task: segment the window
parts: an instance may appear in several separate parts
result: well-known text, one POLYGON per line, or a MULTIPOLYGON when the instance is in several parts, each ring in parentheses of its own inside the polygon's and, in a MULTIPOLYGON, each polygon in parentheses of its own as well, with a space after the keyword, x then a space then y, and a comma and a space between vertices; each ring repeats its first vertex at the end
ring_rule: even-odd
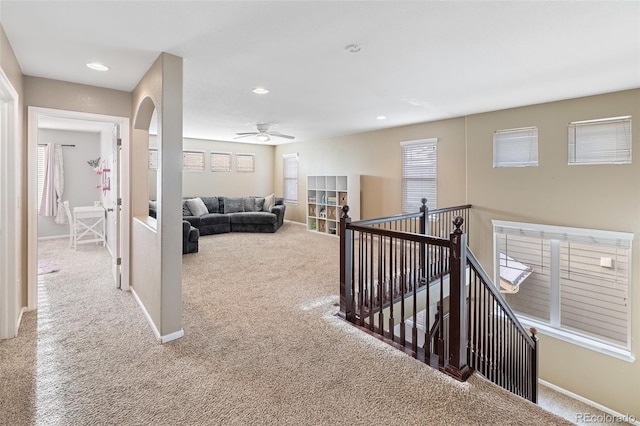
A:
POLYGON ((231 168, 231 152, 211 152, 211 172, 230 172, 231 168))
POLYGON ((568 161, 569 165, 592 164, 628 164, 632 162, 631 116, 572 122, 569 126, 568 142, 569 148, 568 161))
POLYGON ((205 151, 183 151, 183 171, 205 171, 205 151))
POLYGON ((494 132, 493 143, 493 150, 494 154, 493 167, 515 167, 538 166, 538 131, 537 127, 528 127, 526 128, 499 130, 494 132))
POLYGON ((253 173, 255 170, 255 158, 254 154, 242 154, 238 153, 236 156, 236 172, 248 172, 253 173))
POLYGON ((284 201, 293 204, 298 204, 298 153, 293 154, 283 154, 283 170, 284 192, 284 201))
POLYGON ((421 198, 427 198, 427 205, 429 209, 435 209, 437 205, 437 138, 423 140, 402 142, 401 144, 402 154, 402 208, 404 213, 411 213, 419 211, 422 205, 421 198))
POLYGON ((149 161, 148 166, 149 170, 157 170, 158 168, 158 153, 157 149, 149 149, 149 161))
POLYGON ((495 282, 501 282, 502 291, 511 307, 525 322, 529 322, 552 335, 585 346, 598 349, 613 355, 630 356, 631 342, 630 266, 632 234, 615 232, 498 221, 493 221, 498 275, 495 282), (531 273, 513 288, 505 291, 503 284, 505 269, 519 264, 526 267, 531 273))

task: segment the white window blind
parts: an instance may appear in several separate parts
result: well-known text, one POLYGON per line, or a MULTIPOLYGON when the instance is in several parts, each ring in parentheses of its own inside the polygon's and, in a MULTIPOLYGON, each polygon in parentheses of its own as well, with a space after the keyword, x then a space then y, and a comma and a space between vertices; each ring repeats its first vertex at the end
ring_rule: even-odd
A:
POLYGON ((231 152, 211 152, 211 171, 216 172, 230 172, 231 168, 231 152))
POLYGON ((537 127, 528 127, 526 128, 499 130, 494 133, 493 141, 494 159, 493 167, 513 167, 538 166, 538 131, 537 127))
POLYGON ((569 150, 568 159, 568 164, 631 164, 632 157, 631 116, 573 122, 569 124, 568 135, 568 146, 569 150))
POLYGON ((44 183, 45 163, 45 146, 39 144, 37 147, 37 208, 39 211, 41 202, 43 190, 44 183))
POLYGON ((253 173, 255 170, 255 154, 242 154, 238 153, 236 156, 236 172, 244 172, 253 173))
POLYGON ((510 257, 532 268, 532 274, 518 285, 518 291, 512 294, 505 294, 505 298, 516 313, 572 335, 626 350, 631 349, 631 334, 630 267, 632 234, 605 231, 508 222, 494 221, 496 252, 510 257))
POLYGON ((183 171, 205 171, 205 151, 183 151, 183 171))
POLYGON ((149 170, 157 170, 158 166, 158 153, 157 149, 149 149, 149 161, 148 166, 149 170))
POLYGON ((437 206, 437 138, 404 142, 401 143, 402 155, 401 159, 402 163, 402 208, 404 213, 411 213, 419 211, 422 204, 421 199, 426 197, 428 209, 435 209, 437 206))
POLYGON ((284 201, 288 203, 298 203, 298 154, 283 154, 283 171, 284 201))

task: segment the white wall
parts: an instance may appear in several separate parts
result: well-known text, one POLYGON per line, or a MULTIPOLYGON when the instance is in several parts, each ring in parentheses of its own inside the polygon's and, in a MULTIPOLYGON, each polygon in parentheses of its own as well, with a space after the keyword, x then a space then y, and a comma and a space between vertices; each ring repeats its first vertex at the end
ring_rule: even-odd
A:
MULTIPOLYGON (((63 200, 69 200, 70 207, 94 205, 94 201, 102 200, 102 192, 95 187, 100 184, 100 178, 87 163, 88 160, 93 160, 101 156, 100 149, 100 134, 83 132, 42 129, 38 129, 38 144, 54 143, 68 145, 75 145, 75 147, 63 146, 64 184, 63 200)), ((55 223, 54 218, 38 215, 38 238, 69 235, 69 224, 60 225, 55 223)))

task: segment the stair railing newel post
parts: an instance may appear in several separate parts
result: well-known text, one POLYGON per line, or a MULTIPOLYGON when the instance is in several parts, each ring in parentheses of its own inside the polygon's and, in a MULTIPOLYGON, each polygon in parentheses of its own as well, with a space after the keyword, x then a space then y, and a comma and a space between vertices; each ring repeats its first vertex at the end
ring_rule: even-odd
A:
MULTIPOLYGON (((422 205, 419 211, 423 214, 420 218, 420 235, 428 235, 428 208, 426 204, 428 200, 425 198, 421 199, 422 205)), ((422 277, 427 284, 429 277, 427 271, 427 251, 424 243, 420 248, 420 266, 422 277)))
POLYGON ((339 316, 348 321, 354 322, 353 313, 352 272, 353 264, 352 253, 353 243, 352 230, 347 228, 347 224, 351 224, 351 219, 348 215, 349 208, 346 204, 342 209, 342 215, 340 219, 340 307, 339 316))
POLYGON ((467 314, 466 299, 466 276, 467 254, 467 236, 461 230, 464 220, 460 215, 452 220, 456 229, 450 234, 450 285, 449 344, 449 357, 448 362, 443 371, 460 381, 464 381, 473 373, 468 364, 467 335, 467 329, 468 323, 466 319, 467 314))
POLYGON ((538 398, 538 373, 539 365, 538 348, 538 344, 537 329, 532 327, 530 330, 533 343, 532 352, 531 373, 531 387, 532 385, 531 401, 537 404, 538 398))

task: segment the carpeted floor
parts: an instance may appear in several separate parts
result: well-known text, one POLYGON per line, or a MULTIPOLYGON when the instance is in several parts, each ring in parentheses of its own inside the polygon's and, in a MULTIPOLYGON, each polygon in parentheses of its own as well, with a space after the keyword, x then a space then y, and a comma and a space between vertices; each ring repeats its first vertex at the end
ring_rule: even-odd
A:
POLYGON ((73 252, 65 239, 41 242, 39 256, 58 260, 60 272, 39 276, 39 311, 25 314, 18 338, 0 342, 0 425, 75 425, 98 424, 139 425, 306 425, 364 424, 407 425, 482 425, 486 424, 551 425, 571 423, 496 387, 475 374, 466 384, 457 382, 337 319, 339 239, 305 231, 304 226, 287 222, 276 234, 228 234, 200 237, 200 253, 183 256, 183 311, 185 338, 163 345, 158 344, 131 294, 113 289, 109 255, 103 247, 85 246, 73 252))

